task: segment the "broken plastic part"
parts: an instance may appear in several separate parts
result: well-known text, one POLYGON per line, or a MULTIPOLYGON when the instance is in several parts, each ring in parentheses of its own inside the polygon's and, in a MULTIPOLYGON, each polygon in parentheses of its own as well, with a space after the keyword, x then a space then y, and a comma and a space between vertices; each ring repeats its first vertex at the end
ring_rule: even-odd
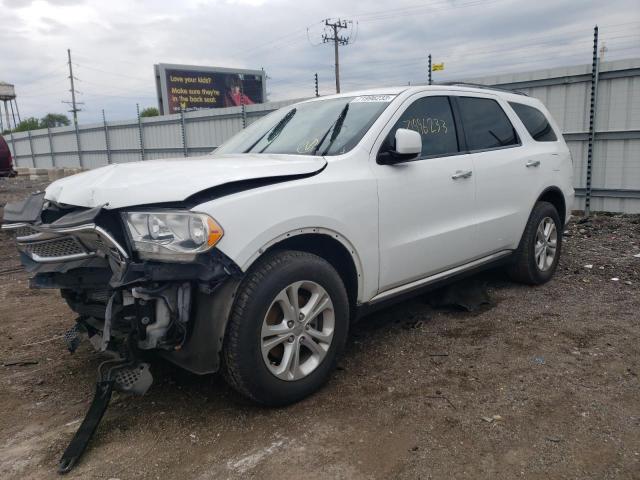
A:
POLYGON ((77 349, 81 342, 83 336, 87 335, 87 330, 78 319, 75 325, 65 332, 64 336, 64 340, 67 347, 70 353, 74 353, 77 349))
POLYGON ((153 378, 148 363, 141 363, 139 364, 118 369, 115 374, 115 387, 118 391, 139 395, 144 395, 153 383, 153 378))
POLYGON ((140 395, 146 393, 153 381, 149 368, 149 364, 119 359, 103 362, 99 368, 99 375, 93 400, 82 423, 59 461, 58 473, 63 474, 68 473, 76 464, 86 449, 89 442, 96 430, 109 404, 114 388, 120 391, 140 395))
POLYGON ((98 381, 92 403, 82 423, 59 461, 58 473, 63 474, 68 473, 73 468, 84 452, 88 444, 104 414, 109 404, 112 394, 115 381, 111 379, 104 381, 98 381))

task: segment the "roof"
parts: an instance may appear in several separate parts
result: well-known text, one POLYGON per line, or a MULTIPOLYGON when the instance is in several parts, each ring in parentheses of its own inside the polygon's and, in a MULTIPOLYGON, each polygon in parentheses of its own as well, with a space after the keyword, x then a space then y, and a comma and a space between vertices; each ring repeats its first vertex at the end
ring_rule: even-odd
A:
POLYGON ((518 97, 522 98, 524 93, 482 85, 458 83, 444 84, 400 86, 383 87, 343 92, 336 94, 318 97, 308 100, 311 101, 322 99, 369 95, 398 95, 405 92, 410 93, 428 91, 456 91, 478 93, 493 93, 497 95, 518 97))

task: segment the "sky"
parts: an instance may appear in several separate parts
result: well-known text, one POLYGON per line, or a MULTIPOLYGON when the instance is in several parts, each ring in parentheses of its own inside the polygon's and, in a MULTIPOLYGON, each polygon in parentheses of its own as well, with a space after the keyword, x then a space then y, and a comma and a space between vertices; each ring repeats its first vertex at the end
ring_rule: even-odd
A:
POLYGON ((428 52, 436 63, 445 62, 445 71, 433 73, 434 81, 458 80, 496 74, 591 63, 593 26, 599 24, 600 38, 606 44, 605 60, 640 57, 640 2, 636 0, 610 0, 602 3, 579 0, 524 1, 516 0, 320 0, 107 0, 0 0, 0 80, 14 84, 21 117, 41 117, 48 113, 67 113, 70 97, 66 48, 71 49, 78 100, 83 103, 78 122, 85 124, 101 121, 103 108, 108 120, 124 120, 136 117, 136 103, 142 107, 157 106, 153 66, 157 62, 265 70, 268 76, 267 91, 269 100, 308 97, 314 95, 314 73, 318 72, 321 95, 335 92, 333 47, 321 42, 324 18, 353 20, 348 30, 341 32, 350 38, 349 45, 340 48, 342 91, 371 87, 426 82, 428 52))

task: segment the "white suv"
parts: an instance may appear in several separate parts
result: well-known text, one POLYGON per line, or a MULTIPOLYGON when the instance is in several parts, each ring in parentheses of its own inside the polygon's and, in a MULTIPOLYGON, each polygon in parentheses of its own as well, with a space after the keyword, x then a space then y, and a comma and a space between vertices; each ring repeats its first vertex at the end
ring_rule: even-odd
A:
POLYGON ((131 363, 150 349, 198 375, 222 370, 232 386, 247 397, 267 405, 284 405, 309 395, 327 380, 345 343, 350 322, 373 308, 467 273, 505 262, 514 279, 536 285, 550 280, 560 259, 563 230, 573 199, 571 156, 558 128, 541 102, 522 94, 461 84, 380 89, 312 99, 283 108, 255 122, 206 157, 110 165, 53 182, 44 192, 5 207, 4 228, 14 233, 33 288, 57 288, 79 317, 66 339, 71 350, 86 335, 98 349, 116 352, 131 363))

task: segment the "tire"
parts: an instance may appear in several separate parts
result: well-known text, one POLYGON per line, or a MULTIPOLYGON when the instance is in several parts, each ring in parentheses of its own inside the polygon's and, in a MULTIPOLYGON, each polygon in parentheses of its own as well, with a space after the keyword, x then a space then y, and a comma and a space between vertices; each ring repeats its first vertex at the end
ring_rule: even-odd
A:
POLYGON ((531 285, 538 285, 548 282, 554 275, 561 254, 563 226, 556 208, 549 202, 541 201, 536 203, 530 215, 512 265, 508 269, 509 276, 515 281, 531 285), (547 253, 553 251, 553 257, 550 261, 548 255, 543 262, 536 251, 537 247, 547 253), (541 240, 540 233, 546 238, 546 224, 555 232, 555 243, 553 242, 554 234, 550 235, 546 242, 541 240), (542 225, 543 231, 538 231, 542 225))
POLYGON ((277 251, 267 254, 254 265, 240 284, 227 326, 222 354, 223 372, 226 380, 236 391, 255 402, 268 406, 281 406, 297 402, 318 390, 328 379, 346 342, 349 320, 349 304, 346 290, 340 276, 328 262, 316 255, 299 251, 277 251), (321 304, 323 309, 315 317, 307 308, 321 304), (295 360, 300 359, 297 369, 295 360))

